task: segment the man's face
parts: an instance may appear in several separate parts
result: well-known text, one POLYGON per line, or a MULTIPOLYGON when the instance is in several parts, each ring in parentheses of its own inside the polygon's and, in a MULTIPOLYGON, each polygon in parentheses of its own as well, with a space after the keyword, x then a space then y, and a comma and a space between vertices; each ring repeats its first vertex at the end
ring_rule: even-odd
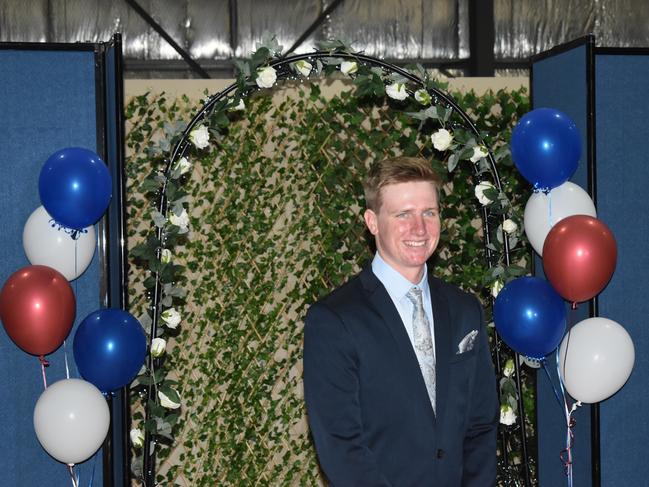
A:
POLYGON ((432 183, 419 181, 393 184, 383 187, 380 192, 382 203, 378 211, 366 210, 364 216, 367 227, 375 237, 377 249, 384 260, 406 278, 415 283, 421 279, 424 265, 438 245, 440 232, 440 221, 439 208, 436 190, 432 183))

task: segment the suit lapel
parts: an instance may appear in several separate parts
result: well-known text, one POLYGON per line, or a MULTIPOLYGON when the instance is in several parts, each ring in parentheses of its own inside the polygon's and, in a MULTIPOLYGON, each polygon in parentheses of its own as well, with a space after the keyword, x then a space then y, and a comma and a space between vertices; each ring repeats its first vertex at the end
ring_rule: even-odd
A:
POLYGON ((433 314, 435 340, 436 374, 436 404, 437 418, 443 417, 448 397, 449 367, 449 363, 452 351, 450 311, 448 303, 445 297, 442 293, 439 281, 435 278, 429 275, 429 281, 433 314))
MULTIPOLYGON (((429 398, 416 355, 411 342, 401 318, 386 289, 372 271, 370 264, 361 271, 360 278, 369 301, 382 318, 385 325, 389 330, 394 340, 407 380, 412 384, 410 388, 416 396, 416 400, 429 403, 429 398)), ((431 418, 434 424, 435 416, 430 406, 431 418)))

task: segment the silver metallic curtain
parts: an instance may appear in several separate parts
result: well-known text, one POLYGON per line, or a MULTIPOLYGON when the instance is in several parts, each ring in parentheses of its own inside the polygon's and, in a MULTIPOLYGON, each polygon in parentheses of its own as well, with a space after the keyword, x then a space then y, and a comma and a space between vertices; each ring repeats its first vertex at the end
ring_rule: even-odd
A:
MULTIPOLYGON (((325 19, 312 36, 298 48, 297 53, 313 50, 316 40, 334 37, 351 41, 370 55, 396 60, 461 60, 469 57, 468 0, 345 0, 325 19)), ((290 46, 319 16, 332 0, 138 0, 139 4, 194 58, 209 69, 234 56, 246 56, 254 50, 256 42, 267 34, 274 34, 285 47, 290 46)), ((127 73, 131 77, 146 71, 188 71, 178 54, 123 0, 1 0, 0 5, 0 41, 45 42, 107 41, 114 32, 122 32, 127 73)), ((600 46, 649 46, 649 2, 645 0, 494 0, 495 32, 495 55, 497 61, 520 60, 559 44, 592 32, 600 46)))

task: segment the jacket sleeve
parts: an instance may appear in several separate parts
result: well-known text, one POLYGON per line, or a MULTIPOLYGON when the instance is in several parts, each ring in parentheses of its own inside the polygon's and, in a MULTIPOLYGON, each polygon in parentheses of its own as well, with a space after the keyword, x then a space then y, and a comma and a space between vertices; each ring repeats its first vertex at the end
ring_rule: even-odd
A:
POLYGON ((464 439, 463 478, 462 487, 476 487, 495 486, 497 461, 496 446, 496 437, 499 419, 499 405, 495 377, 488 339, 481 306, 478 300, 474 298, 480 323, 480 331, 478 335, 476 368, 471 397, 467 432, 464 439))
POLYGON ((359 368, 358 355, 353 338, 341 317, 324 304, 318 303, 310 308, 305 321, 304 350, 304 390, 308 419, 321 467, 333 486, 340 487, 389 487, 390 483, 381 473, 373 454, 363 441, 363 428, 359 397, 359 368))

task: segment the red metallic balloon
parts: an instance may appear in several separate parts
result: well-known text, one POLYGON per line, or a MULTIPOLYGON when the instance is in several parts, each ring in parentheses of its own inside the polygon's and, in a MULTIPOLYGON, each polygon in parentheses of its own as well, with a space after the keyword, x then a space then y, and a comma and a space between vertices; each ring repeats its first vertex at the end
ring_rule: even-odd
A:
POLYGON ((610 279, 615 269, 617 257, 617 248, 615 239, 609 228, 602 222, 596 218, 584 215, 574 215, 561 220, 551 229, 546 238, 543 248, 543 265, 546 277, 558 293, 567 300, 573 303, 587 301, 601 292, 610 279))
POLYGON ((0 294, 0 318, 9 336, 20 348, 33 355, 42 356, 50 353, 57 349, 68 335, 73 325, 76 309, 76 303, 73 291, 67 279, 57 271, 47 266, 31 265, 14 272, 5 283, 0 294))

